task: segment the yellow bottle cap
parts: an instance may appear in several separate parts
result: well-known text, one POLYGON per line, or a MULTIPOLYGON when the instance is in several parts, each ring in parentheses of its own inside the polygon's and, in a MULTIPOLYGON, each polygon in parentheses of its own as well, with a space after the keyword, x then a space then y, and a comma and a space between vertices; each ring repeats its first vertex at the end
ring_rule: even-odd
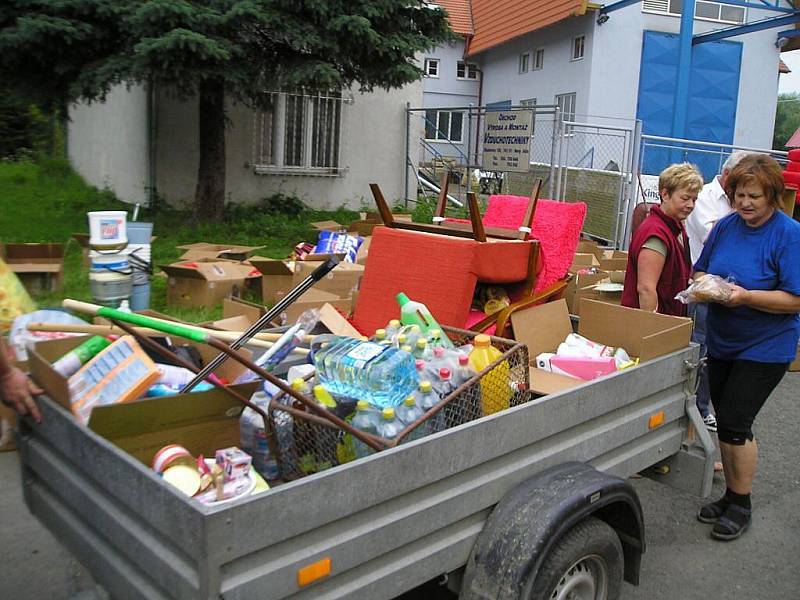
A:
POLYGON ((394 419, 395 417, 395 412, 394 408, 388 407, 387 407, 382 410, 382 415, 383 419, 388 420, 394 419))
POLYGON ((420 333, 421 331, 421 329, 419 325, 414 324, 410 326, 410 331, 414 333, 420 333))
POLYGON ((406 352, 411 353, 412 351, 412 347, 406 344, 400 346, 400 349, 406 352))
POLYGON ((402 325, 401 324, 400 320, 396 319, 392 319, 389 323, 390 327, 395 328, 395 329, 400 327, 402 325))
POLYGON ((429 335, 430 337, 435 339, 441 337, 441 332, 438 328, 434 328, 429 331, 429 335))
POLYGON ((475 347, 487 347, 491 345, 491 341, 489 336, 485 334, 480 334, 475 336, 474 343, 475 347))
POLYGON ((424 393, 428 393, 432 391, 432 383, 429 381, 421 381, 419 385, 419 387, 420 391, 424 393))
POLYGON ((377 329, 375 332, 375 338, 379 340, 382 340, 386 338, 386 330, 381 328, 382 329, 377 329))
POLYGON ((402 333, 397 335, 397 341, 399 345, 403 345, 406 343, 407 337, 405 334, 402 333))
POLYGON ((413 406, 415 403, 415 399, 413 395, 409 395, 404 401, 405 406, 413 406))
POLYGON ((360 410, 368 410, 370 407, 370 403, 366 400, 359 400, 357 403, 357 409, 360 410))
POLYGON ((313 387, 314 396, 317 401, 324 406, 330 408, 336 408, 336 403, 334 399, 328 390, 322 386, 324 385, 319 384, 313 387))
POLYGON ((417 348, 423 349, 426 348, 428 342, 426 338, 421 338, 417 340, 416 344, 417 348))
POLYGON ((301 378, 296 378, 291 382, 291 386, 293 390, 299 391, 303 391, 306 387, 306 382, 301 378))

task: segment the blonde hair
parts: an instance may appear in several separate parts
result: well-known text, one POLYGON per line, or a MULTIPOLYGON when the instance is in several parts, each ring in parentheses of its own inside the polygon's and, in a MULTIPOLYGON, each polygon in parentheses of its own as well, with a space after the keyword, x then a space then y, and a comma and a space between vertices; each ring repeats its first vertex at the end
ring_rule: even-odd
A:
POLYGON ((664 169, 659 176, 659 191, 666 190, 667 194, 672 195, 677 189, 685 188, 694 193, 699 193, 704 184, 702 176, 699 171, 694 165, 685 162, 683 163, 673 164, 664 169))

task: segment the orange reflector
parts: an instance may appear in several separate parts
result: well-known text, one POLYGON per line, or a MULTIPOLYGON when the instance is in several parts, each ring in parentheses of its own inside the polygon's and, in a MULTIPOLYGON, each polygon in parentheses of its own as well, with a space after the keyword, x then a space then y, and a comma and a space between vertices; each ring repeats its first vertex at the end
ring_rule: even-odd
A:
POLYGON ((663 424, 665 419, 665 414, 663 410, 649 417, 648 425, 649 429, 653 429, 663 424))
POLYGON ((331 558, 325 558, 297 570, 297 581, 299 586, 302 587, 309 585, 317 580, 327 576, 331 573, 331 558))

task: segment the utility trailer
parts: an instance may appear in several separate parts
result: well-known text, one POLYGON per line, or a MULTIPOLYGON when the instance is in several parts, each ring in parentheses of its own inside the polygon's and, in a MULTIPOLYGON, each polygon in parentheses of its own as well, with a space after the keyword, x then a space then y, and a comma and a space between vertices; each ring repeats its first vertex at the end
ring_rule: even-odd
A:
POLYGON ((70 413, 45 396, 40 403, 44 419, 40 425, 22 419, 18 438, 26 503, 31 511, 70 550, 114 599, 167 599, 392 598, 443 574, 463 599, 548 598, 616 598, 623 579, 636 584, 645 541, 641 507, 627 477, 661 463, 659 479, 703 496, 710 494, 714 445, 694 404, 698 348, 694 345, 560 393, 530 399, 527 403, 280 486, 225 506, 207 507, 164 484, 153 471, 104 438, 76 422, 70 413))

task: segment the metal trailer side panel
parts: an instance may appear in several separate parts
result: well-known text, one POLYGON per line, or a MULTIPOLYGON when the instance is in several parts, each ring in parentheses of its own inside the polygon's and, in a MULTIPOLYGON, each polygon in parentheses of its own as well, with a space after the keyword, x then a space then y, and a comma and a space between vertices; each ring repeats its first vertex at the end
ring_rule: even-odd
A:
POLYGON ((21 421, 18 439, 25 499, 31 512, 49 527, 56 537, 62 539, 102 584, 116 591, 115 597, 128 598, 169 596, 198 597, 209 569, 203 560, 205 526, 203 514, 184 497, 163 483, 157 475, 92 431, 76 422, 71 414, 50 400, 39 403, 43 414, 42 424, 34 425, 26 420, 21 421), (130 580, 131 586, 120 586, 120 581, 130 580))
POLYGON ((487 513, 511 488, 547 467, 567 461, 594 462, 623 477, 678 452, 686 431, 685 405, 688 375, 684 361, 697 355, 695 349, 688 349, 560 394, 547 397, 277 489, 270 494, 209 515, 208 530, 218 549, 230 549, 210 557, 221 564, 222 591, 226 600, 252 598, 269 588, 271 597, 340 597, 389 598, 425 580, 424 575, 443 573, 461 566, 467 557, 454 548, 470 548, 487 513), (333 575, 297 594, 296 570, 326 556, 332 559, 333 575), (648 416, 664 410, 665 424, 650 431, 648 416), (386 577, 395 571, 417 573, 420 577, 386 577), (438 546, 437 538, 455 539, 453 548, 438 546))

